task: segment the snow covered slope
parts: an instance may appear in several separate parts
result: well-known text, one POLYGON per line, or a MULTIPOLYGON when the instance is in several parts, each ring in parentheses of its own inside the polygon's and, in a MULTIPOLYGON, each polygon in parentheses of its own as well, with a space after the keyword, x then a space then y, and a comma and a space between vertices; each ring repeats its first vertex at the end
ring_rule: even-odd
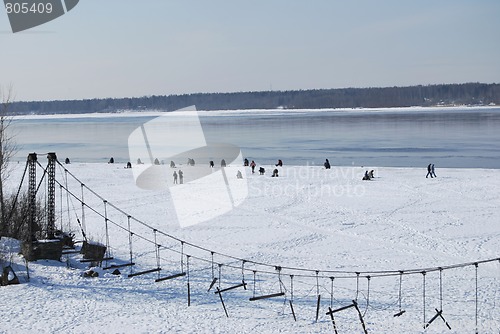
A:
MULTIPOLYGON (((500 326, 500 261, 473 264, 478 261, 500 258, 500 170, 436 169, 437 178, 425 178, 426 168, 386 168, 334 167, 330 170, 313 166, 284 166, 278 178, 272 178, 269 172, 275 166, 264 166, 269 173, 262 176, 241 167, 250 192, 244 203, 230 212, 204 223, 185 228, 179 227, 169 191, 147 191, 136 188, 131 170, 115 164, 73 164, 65 167, 85 184, 84 202, 99 213, 86 208, 83 213, 78 199, 57 193, 58 224, 75 231, 78 239, 82 238, 75 218, 85 216, 84 227, 91 240, 109 244, 114 259, 106 265, 128 262, 130 255, 127 214, 131 217, 133 267, 120 268, 122 275, 112 275, 110 270, 97 269, 100 278, 82 278, 85 268, 78 255, 65 256, 62 262, 40 261, 29 264, 29 283, 0 288, 2 317, 0 332, 12 333, 33 332, 56 333, 104 332, 117 333, 185 332, 208 333, 272 333, 279 332, 302 333, 333 332, 333 326, 327 310, 352 305, 355 299, 369 333, 420 333, 441 308, 443 318, 437 316, 425 333, 473 333, 477 327, 480 333, 499 333, 500 326), (247 282, 246 290, 241 287, 221 293, 229 316, 225 314, 219 295, 208 289, 213 277, 221 279, 216 285, 223 289, 247 282), (127 274, 152 269, 160 265, 162 271, 128 278, 127 274), (366 169, 375 169, 375 178, 369 182, 360 180, 366 169), (155 279, 186 271, 186 276, 155 283, 155 279), (285 295, 249 302, 250 297, 280 293, 285 295), (297 322, 293 317, 289 302, 292 298, 297 322), (110 221, 106 232, 103 212, 110 221), (190 285, 190 307, 187 295, 188 278, 190 285), (318 294, 321 295, 317 322, 318 294), (399 307, 406 312, 398 318, 399 307), (453 330, 447 330, 444 318, 453 330), (102 197, 97 198, 87 187, 102 197), (179 239, 167 238, 166 233, 179 239)), ((338 333, 362 332, 359 314, 353 307, 334 313, 338 333)), ((57 172, 60 182, 81 199, 81 185, 58 168, 57 172)), ((27 279, 22 260, 13 254, 15 270, 22 279, 27 279)), ((18 166, 10 179, 12 189, 17 187, 23 168, 18 166)))

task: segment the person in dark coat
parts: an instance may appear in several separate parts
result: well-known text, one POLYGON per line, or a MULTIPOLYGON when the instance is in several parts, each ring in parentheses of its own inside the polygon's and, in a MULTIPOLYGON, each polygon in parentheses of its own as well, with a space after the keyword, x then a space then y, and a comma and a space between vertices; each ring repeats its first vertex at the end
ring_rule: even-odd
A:
POLYGON ((272 177, 278 177, 279 176, 278 173, 278 169, 274 169, 273 172, 272 177))
POLYGON ((170 166, 171 168, 175 168, 175 165, 174 161, 170 161, 170 166))
POLYGON ((108 162, 109 164, 113 164, 114 163, 114 159, 115 158, 111 157, 108 162))
POLYGON ((433 163, 431 166, 431 176, 437 177, 435 173, 435 168, 433 163))
POLYGON ((225 159, 222 159, 221 162, 221 167, 226 167, 226 163, 225 159))
POLYGON ((182 170, 179 170, 178 174, 179 176, 179 183, 182 184, 183 184, 183 174, 182 170))
POLYGON ((252 172, 253 174, 256 166, 256 164, 253 159, 250 165, 250 166, 252 170, 252 172))
POLYGON ((365 171, 365 174, 363 178, 361 179, 364 180, 370 180, 371 179, 369 174, 368 171, 365 171))
POLYGON ((262 167, 260 167, 259 170, 260 175, 264 175, 265 173, 265 169, 262 167))
POLYGON ((330 169, 331 167, 328 159, 327 158, 324 164, 325 169, 330 169))
POLYGON ((429 164, 427 167, 427 169, 428 173, 427 173, 426 177, 427 179, 430 174, 431 178, 433 178, 432 169, 432 164, 429 164))
POLYGON ((70 159, 68 158, 65 159, 65 164, 70 164, 70 159))
POLYGON ((244 166, 249 166, 249 161, 246 157, 244 160, 244 166))
POLYGON ((178 176, 176 171, 174 171, 173 174, 173 183, 176 184, 177 184, 177 180, 178 176))
POLYGON ((214 161, 211 160, 209 163, 210 168, 214 168, 214 161))
POLYGON ((282 167, 283 163, 282 164, 282 160, 278 160, 278 163, 274 166, 278 166, 282 167))

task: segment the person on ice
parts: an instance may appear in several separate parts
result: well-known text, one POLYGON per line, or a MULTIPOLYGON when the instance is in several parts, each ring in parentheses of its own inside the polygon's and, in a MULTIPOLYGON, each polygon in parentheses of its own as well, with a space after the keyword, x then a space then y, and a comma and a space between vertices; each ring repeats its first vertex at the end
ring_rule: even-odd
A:
POLYGON ((435 168, 433 163, 431 166, 431 176, 437 177, 435 173, 435 168))
POLYGON ((365 171, 365 174, 363 178, 361 179, 364 180, 371 180, 370 176, 368 172, 368 171, 369 170, 365 171))
POLYGON ((237 178, 240 179, 244 178, 243 177, 241 171, 238 170, 237 174, 237 178))
POLYGON ((278 177, 279 176, 278 173, 278 169, 274 169, 272 176, 273 177, 278 177))
POLYGON ((249 166, 249 161, 246 157, 244 160, 244 166, 249 166))
POLYGON ((253 174, 256 166, 256 164, 253 159, 250 165, 250 166, 252 170, 252 172, 253 174))
POLYGON ((427 167, 428 174, 427 172, 426 178, 428 178, 429 174, 430 175, 432 179, 433 177, 432 168, 432 164, 429 164, 427 167))
POLYGON ((282 160, 278 160, 278 162, 275 166, 277 167, 278 166, 282 167, 283 165, 282 160))
POLYGON ((324 164, 325 169, 330 169, 331 167, 331 166, 328 159, 327 158, 324 164))
POLYGON ((221 167, 226 167, 226 163, 225 159, 222 159, 221 162, 221 167))
POLYGON ((371 179, 375 178, 374 177, 374 170, 371 170, 369 173, 370 180, 371 179))
POLYGON ((179 170, 179 183, 182 184, 183 184, 183 174, 182 170, 179 170))
POLYGON ((264 175, 265 173, 265 169, 262 167, 260 167, 259 170, 260 175, 264 175))
POLYGON ((177 180, 178 176, 176 171, 174 171, 173 174, 173 184, 177 184, 177 180))
POLYGON ((209 163, 210 168, 214 168, 214 162, 212 159, 209 163))

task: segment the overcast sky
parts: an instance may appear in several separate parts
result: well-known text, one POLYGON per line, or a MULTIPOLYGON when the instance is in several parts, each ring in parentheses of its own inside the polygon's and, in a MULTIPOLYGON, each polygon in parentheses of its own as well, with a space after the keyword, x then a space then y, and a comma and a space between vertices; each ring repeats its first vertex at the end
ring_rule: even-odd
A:
POLYGON ((383 0, 338 1, 334 0, 258 0, 250 1, 228 0, 82 0, 75 8, 60 18, 24 32, 12 33, 5 10, 0 9, 0 86, 13 85, 17 100, 77 99, 179 94, 201 92, 220 92, 415 85, 420 84, 477 82, 500 83, 500 0, 421 0, 417 1, 383 0))

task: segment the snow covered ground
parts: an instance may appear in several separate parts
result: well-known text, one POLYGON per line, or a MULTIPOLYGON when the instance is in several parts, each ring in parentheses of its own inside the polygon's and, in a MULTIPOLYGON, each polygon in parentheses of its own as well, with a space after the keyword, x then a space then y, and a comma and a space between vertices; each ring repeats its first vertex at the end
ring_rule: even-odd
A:
MULTIPOLYGON (((250 194, 243 204, 228 213, 200 224, 185 228, 179 226, 168 190, 140 190, 135 184, 132 171, 116 164, 82 164, 67 165, 68 170, 103 198, 98 198, 85 188, 83 193, 86 204, 108 217, 109 244, 114 258, 103 265, 128 262, 130 255, 127 213, 132 216, 132 256, 135 266, 120 268, 122 275, 112 275, 110 270, 95 269, 101 274, 98 278, 81 277, 86 267, 80 262, 80 254, 65 256, 61 262, 41 260, 29 264, 29 283, 0 287, 1 333, 77 333, 88 332, 127 333, 175 332, 184 333, 306 333, 335 332, 327 310, 352 305, 356 299, 368 333, 475 333, 500 333, 500 260, 473 265, 477 261, 500 258, 500 170, 462 169, 436 169, 437 178, 425 178, 426 168, 345 167, 283 166, 277 179, 270 176, 271 166, 264 166, 268 174, 261 176, 241 167, 250 194), (247 282, 247 291, 241 287, 221 293, 229 316, 225 315, 219 296, 208 290, 213 277, 220 278, 220 289, 247 282), (182 272, 189 272, 190 302, 188 307, 187 288, 188 275, 156 283, 154 279, 182 272), (157 268, 159 258, 162 271, 128 278, 127 274, 157 268), (453 329, 449 330, 442 318, 437 317, 424 332, 424 325, 436 315, 436 308, 453 329), (248 298, 284 292, 284 296, 254 301, 248 298), (360 180, 367 169, 375 169, 375 180, 360 180), (379 271, 404 271, 402 276, 392 273, 384 277, 379 271), (318 292, 321 296, 318 322, 316 318, 318 292), (167 238, 162 232, 177 237, 186 243, 167 238), (292 293, 296 322, 290 308, 292 293), (161 255, 156 258, 155 236, 161 255), (405 313, 399 317, 393 317, 401 308, 405 313)), ((57 200, 58 224, 75 231, 78 239, 82 238, 75 218, 83 218, 81 204, 74 198, 58 193, 57 200)), ((338 333, 359 333, 363 331, 358 313, 352 307, 334 314, 338 333)), ((105 219, 86 207, 84 226, 90 240, 106 243, 105 219)), ((15 246, 2 239, 3 250, 12 249, 13 268, 23 281, 27 281, 24 263, 16 254, 15 246)), ((18 186, 24 166, 18 165, 10 179, 12 190, 18 186)), ((81 185, 68 176, 67 187, 81 198, 81 185)), ((57 168, 58 179, 65 185, 65 174, 62 168, 57 168)))

